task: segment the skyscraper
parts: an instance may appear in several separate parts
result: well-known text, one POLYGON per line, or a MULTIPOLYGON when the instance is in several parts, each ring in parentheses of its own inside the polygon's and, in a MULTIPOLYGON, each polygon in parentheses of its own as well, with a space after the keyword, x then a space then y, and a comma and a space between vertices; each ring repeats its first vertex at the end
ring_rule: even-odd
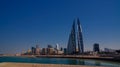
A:
POLYGON ((79 54, 83 54, 84 53, 83 37, 82 37, 82 29, 81 28, 80 22, 79 19, 77 19, 77 31, 76 31, 76 27, 75 27, 75 19, 73 23, 72 29, 70 35, 69 35, 68 45, 67 45, 67 54, 76 54, 76 40, 77 40, 77 44, 78 44, 78 52, 79 52, 79 54), (78 35, 76 36, 76 35, 78 35), (77 38, 76 38, 77 37, 77 38))
POLYGON ((67 54, 75 54, 76 50, 76 40, 75 27, 75 22, 74 20, 72 27, 71 33, 70 33, 68 42, 67 49, 67 54))
POLYGON ((56 45, 55 49, 58 50, 59 50, 59 44, 56 44, 56 45))
POLYGON ((32 56, 33 54, 34 56, 36 48, 35 47, 31 47, 32 56))
POLYGON ((38 45, 36 45, 36 49, 35 54, 38 55, 40 54, 40 49, 38 45))
POLYGON ((93 46, 93 51, 95 52, 99 52, 100 51, 99 46, 98 42, 97 44, 96 42, 93 46))
POLYGON ((84 53, 84 48, 83 41, 82 30, 79 19, 77 19, 77 28, 78 30, 77 35, 78 33, 77 37, 78 39, 77 38, 78 44, 78 46, 79 54, 84 53))

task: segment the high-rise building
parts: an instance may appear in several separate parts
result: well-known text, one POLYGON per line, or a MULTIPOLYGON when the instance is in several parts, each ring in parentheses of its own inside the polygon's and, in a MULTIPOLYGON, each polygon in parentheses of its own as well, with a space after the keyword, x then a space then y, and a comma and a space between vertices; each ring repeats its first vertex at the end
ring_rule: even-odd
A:
POLYGON ((74 20, 72 27, 71 33, 70 33, 68 42, 67 49, 67 54, 75 54, 76 50, 76 40, 75 27, 75 22, 74 20))
POLYGON ((77 33, 78 35, 77 36, 78 40, 77 38, 78 44, 78 48, 79 52, 78 50, 79 54, 85 53, 84 52, 84 48, 83 41, 82 30, 79 19, 77 19, 77 27, 78 31, 77 33))
POLYGON ((42 50, 42 54, 45 55, 47 55, 47 48, 43 48, 42 50))
POLYGON ((62 46, 60 49, 60 51, 63 51, 64 50, 62 46))
POLYGON ((52 45, 48 45, 48 48, 53 48, 52 45))
POLYGON ((93 51, 96 52, 100 52, 99 44, 97 43, 96 42, 93 46, 93 51))
POLYGON ((53 55, 54 53, 54 48, 47 48, 47 54, 49 55, 53 55))
POLYGON ((31 49, 28 49, 26 53, 27 54, 31 54, 31 52, 32 54, 31 49))
POLYGON ((36 48, 35 47, 31 47, 31 51, 34 56, 35 53, 36 48))
POLYGON ((67 54, 76 54, 76 47, 77 49, 76 45, 76 41, 77 39, 78 48, 78 52, 79 54, 83 54, 84 52, 84 47, 83 40, 82 31, 79 19, 77 19, 77 32, 76 30, 75 19, 73 22, 71 33, 70 33, 67 47, 67 54), (77 36, 76 37, 76 35, 77 35, 77 36))
POLYGON ((38 45, 36 45, 36 47, 35 54, 38 55, 40 54, 40 49, 38 45))
POLYGON ((59 44, 56 44, 56 45, 55 49, 58 50, 59 50, 59 44))
POLYGON ((67 48, 64 48, 64 53, 66 56, 67 52, 67 48))

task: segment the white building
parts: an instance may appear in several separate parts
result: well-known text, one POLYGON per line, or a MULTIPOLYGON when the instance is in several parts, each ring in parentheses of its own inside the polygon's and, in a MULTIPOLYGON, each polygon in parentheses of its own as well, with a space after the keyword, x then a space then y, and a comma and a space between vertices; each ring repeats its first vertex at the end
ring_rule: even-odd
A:
POLYGON ((59 44, 56 44, 56 48, 55 46, 56 50, 59 50, 59 44))

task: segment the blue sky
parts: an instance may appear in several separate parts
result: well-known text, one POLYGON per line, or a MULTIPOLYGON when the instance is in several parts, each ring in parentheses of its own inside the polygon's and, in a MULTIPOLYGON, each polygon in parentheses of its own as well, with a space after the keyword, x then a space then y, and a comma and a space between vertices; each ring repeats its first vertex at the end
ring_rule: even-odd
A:
POLYGON ((1 0, 0 3, 0 53, 12 53, 19 52, 23 50, 26 50, 37 44, 42 48, 43 47, 47 47, 47 44, 50 44, 54 46, 57 42, 61 47, 65 47, 67 46, 68 38, 72 25, 74 19, 78 17, 80 19, 83 31, 84 42, 85 48, 86 50, 90 50, 94 49, 92 47, 94 43, 99 43, 102 50, 105 47, 116 49, 120 49, 120 4, 120 0, 1 0))

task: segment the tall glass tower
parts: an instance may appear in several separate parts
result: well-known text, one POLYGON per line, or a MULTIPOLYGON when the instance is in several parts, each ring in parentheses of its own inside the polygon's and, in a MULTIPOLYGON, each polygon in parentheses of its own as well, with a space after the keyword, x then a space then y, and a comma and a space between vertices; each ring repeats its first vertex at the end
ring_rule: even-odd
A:
POLYGON ((84 48, 83 41, 82 30, 79 19, 77 19, 77 30, 78 28, 77 36, 78 46, 79 54, 85 53, 84 52, 84 48))
POLYGON ((77 19, 77 27, 75 25, 75 20, 74 20, 71 32, 69 36, 69 38, 67 48, 67 54, 76 54, 76 41, 77 39, 78 48, 78 52, 79 54, 83 54, 84 52, 84 47, 83 42, 82 31, 79 19, 77 19), (76 29, 76 27, 77 28, 77 32, 76 29), (77 36, 76 37, 76 35, 77 35, 77 36))
POLYGON ((76 50, 76 40, 75 27, 75 22, 74 20, 72 27, 71 33, 70 33, 68 42, 67 49, 67 54, 75 54, 76 50))

